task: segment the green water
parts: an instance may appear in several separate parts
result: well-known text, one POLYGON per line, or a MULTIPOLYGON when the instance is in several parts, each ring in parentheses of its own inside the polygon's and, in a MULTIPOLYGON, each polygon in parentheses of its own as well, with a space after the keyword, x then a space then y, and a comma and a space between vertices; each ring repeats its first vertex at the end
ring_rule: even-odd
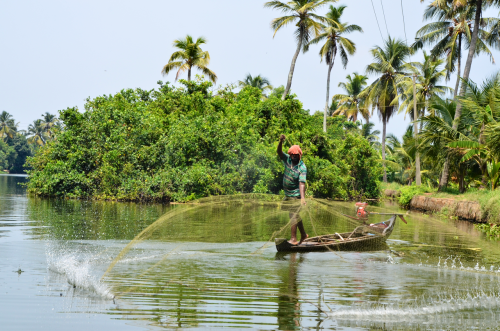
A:
MULTIPOLYGON (((498 329, 500 301, 500 243, 486 238, 467 222, 438 218, 415 213, 406 216, 408 225, 398 222, 384 249, 368 252, 333 252, 294 254, 277 254, 270 237, 288 224, 288 216, 275 205, 250 203, 209 205, 196 209, 189 205, 168 205, 29 198, 20 184, 28 178, 2 175, 0 181, 0 324, 5 329, 87 330, 91 328, 111 330, 237 328, 279 330, 351 330, 498 329), (172 208, 180 211, 175 219, 164 224, 147 239, 136 243, 101 281, 101 277, 115 258, 135 236, 172 208)), ((310 235, 349 231, 357 224, 338 213, 354 214, 353 203, 328 203, 327 208, 310 200, 305 228, 310 235)), ((387 204, 370 208, 380 212, 398 211, 398 206, 387 204)), ((278 236, 290 237, 288 228, 278 236)))

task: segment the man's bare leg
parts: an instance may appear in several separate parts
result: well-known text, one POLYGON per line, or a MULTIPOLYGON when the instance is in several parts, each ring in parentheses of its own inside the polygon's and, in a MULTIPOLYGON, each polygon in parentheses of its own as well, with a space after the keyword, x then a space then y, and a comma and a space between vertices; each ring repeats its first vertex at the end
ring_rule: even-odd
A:
MULTIPOLYGON (((301 234, 301 239, 299 243, 298 243, 299 245, 302 244, 303 241, 308 238, 308 236, 306 232, 302 221, 301 221, 297 223, 299 230, 301 234)), ((295 230, 295 235, 296 233, 296 228, 295 230)))

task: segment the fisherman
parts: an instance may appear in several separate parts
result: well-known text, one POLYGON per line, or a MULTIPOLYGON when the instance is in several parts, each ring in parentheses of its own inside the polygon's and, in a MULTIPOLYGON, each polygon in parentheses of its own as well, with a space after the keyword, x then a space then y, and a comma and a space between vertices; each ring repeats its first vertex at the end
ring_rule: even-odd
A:
MULTIPOLYGON (((287 154, 282 152, 282 145, 286 138, 282 133, 279 139, 279 143, 277 148, 277 152, 285 167, 283 183, 285 194, 285 201, 300 199, 302 206, 306 205, 305 194, 305 188, 307 169, 303 161, 301 160, 302 152, 299 145, 294 145, 290 147, 287 154)), ((289 216, 292 224, 291 229, 291 236, 290 243, 296 246, 297 242, 296 232, 298 227, 301 234, 299 245, 308 237, 305 231, 301 218, 297 212, 290 212, 289 216)))

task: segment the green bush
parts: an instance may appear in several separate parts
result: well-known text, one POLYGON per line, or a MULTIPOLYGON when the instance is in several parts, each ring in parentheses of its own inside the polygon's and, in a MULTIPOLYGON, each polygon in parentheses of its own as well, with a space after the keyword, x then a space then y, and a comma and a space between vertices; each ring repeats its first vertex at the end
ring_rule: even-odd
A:
POLYGON ((404 186, 399 189, 400 193, 400 196, 398 197, 398 201, 400 205, 404 208, 408 208, 411 201, 414 196, 430 192, 430 188, 423 186, 419 186, 414 185, 410 186, 404 186))
POLYGON ((496 224, 474 224, 475 228, 486 234, 487 237, 497 239, 497 241, 500 237, 500 225, 496 224))
POLYGON ((371 198, 378 197, 380 165, 377 161, 377 154, 357 131, 354 125, 345 121, 345 117, 329 118, 327 134, 322 131, 322 115, 310 115, 293 95, 282 101, 275 96, 262 101, 260 89, 246 87, 237 94, 227 89, 210 92, 211 83, 181 81, 184 88, 176 88, 160 82, 159 90, 123 90, 117 94, 88 99, 83 114, 73 107, 59 112, 66 129, 28 160, 30 179, 27 190, 37 195, 129 200, 186 201, 206 196, 241 193, 279 193, 282 189, 283 166, 276 154, 279 134, 286 134, 285 152, 291 144, 300 144, 304 154, 303 158, 308 168, 308 193, 318 197, 346 199, 361 195, 371 198))
POLYGON ((9 165, 13 163, 17 156, 15 149, 3 141, 0 140, 0 171, 9 169, 9 165))

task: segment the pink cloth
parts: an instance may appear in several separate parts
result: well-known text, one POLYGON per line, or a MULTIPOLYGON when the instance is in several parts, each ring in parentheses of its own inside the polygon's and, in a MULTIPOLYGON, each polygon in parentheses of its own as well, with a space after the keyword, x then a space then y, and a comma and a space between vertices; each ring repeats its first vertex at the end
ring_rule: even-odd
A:
POLYGON ((288 152, 289 156, 291 154, 296 154, 300 155, 301 158, 302 154, 302 151, 299 145, 294 145, 289 148, 288 152))

